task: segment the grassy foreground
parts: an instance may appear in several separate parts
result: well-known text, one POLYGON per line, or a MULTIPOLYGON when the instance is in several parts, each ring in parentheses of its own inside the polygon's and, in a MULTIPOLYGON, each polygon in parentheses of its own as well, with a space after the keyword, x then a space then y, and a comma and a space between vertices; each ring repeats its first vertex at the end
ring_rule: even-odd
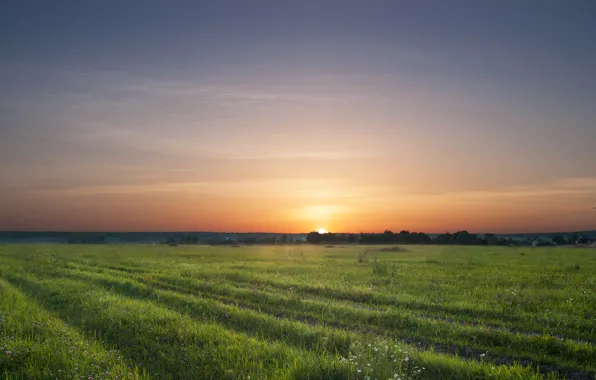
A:
POLYGON ((427 246, 381 247, 337 247, 287 246, 229 248, 200 246, 178 247, 150 246, 0 245, 0 375, 2 379, 415 379, 540 379, 545 378, 596 379, 596 249, 427 246))

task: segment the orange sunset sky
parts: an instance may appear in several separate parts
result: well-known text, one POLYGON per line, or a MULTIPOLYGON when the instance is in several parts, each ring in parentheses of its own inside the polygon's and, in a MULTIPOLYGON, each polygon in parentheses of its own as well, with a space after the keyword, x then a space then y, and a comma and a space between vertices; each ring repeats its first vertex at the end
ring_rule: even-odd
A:
POLYGON ((235 2, 233 4, 197 2, 174 8, 162 4, 54 3, 35 10, 15 4, 0 16, 0 178, 0 230, 306 232, 322 228, 339 233, 406 229, 431 233, 465 229, 477 233, 566 231, 596 229, 596 53, 592 47, 596 28, 580 4, 544 2, 467 2, 457 9, 444 2, 343 2, 340 11, 333 2, 235 2))

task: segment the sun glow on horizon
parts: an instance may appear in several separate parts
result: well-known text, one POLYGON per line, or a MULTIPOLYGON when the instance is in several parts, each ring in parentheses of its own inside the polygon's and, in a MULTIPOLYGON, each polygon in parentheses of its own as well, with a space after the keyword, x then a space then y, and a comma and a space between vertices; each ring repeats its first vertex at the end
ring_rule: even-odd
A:
POLYGON ((329 232, 327 230, 323 228, 320 228, 316 231, 320 234, 325 234, 329 232))

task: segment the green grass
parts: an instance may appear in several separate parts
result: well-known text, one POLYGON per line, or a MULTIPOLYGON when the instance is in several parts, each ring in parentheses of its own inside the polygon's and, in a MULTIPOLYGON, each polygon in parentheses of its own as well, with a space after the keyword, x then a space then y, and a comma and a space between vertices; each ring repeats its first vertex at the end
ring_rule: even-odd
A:
POLYGON ((517 379, 547 378, 596 379, 596 249, 542 248, 406 246, 400 251, 358 246, 328 248, 309 246, 242 247, 238 248, 195 246, 183 247, 147 246, 0 245, 0 376, 5 379, 366 379, 517 379))

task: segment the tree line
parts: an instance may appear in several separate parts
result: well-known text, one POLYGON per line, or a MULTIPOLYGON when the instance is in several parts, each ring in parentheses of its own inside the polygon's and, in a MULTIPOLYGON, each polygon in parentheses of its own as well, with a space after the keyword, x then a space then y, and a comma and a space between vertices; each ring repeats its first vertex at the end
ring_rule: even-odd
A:
MULTIPOLYGON (((432 237, 422 232, 412 232, 405 230, 395 233, 389 230, 379 233, 341 234, 328 233, 322 234, 315 231, 309 233, 306 238, 306 243, 317 244, 334 244, 345 243, 374 244, 435 244, 444 245, 448 244, 461 245, 514 245, 520 243, 510 237, 505 238, 491 233, 481 235, 469 233, 468 231, 464 230, 453 233, 443 233, 432 237)), ((567 238, 559 234, 552 237, 552 243, 559 245, 574 244, 582 239, 575 234, 567 238)))

